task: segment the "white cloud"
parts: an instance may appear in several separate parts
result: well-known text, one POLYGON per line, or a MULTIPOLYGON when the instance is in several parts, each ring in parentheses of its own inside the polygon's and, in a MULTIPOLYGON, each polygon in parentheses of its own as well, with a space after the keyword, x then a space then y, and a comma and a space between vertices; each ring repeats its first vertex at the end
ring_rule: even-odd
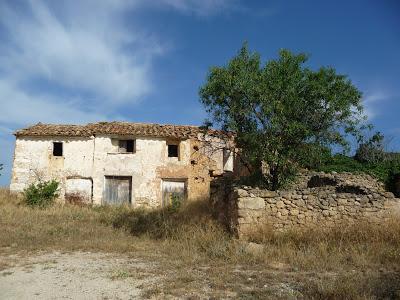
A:
POLYGON ((88 94, 101 99, 106 103, 125 102, 134 102, 151 90, 151 82, 149 75, 152 58, 162 50, 158 44, 150 39, 145 39, 138 29, 127 32, 123 25, 122 18, 123 9, 128 5, 117 4, 122 2, 102 1, 100 5, 96 6, 97 2, 89 1, 75 7, 78 2, 74 2, 74 6, 68 7, 61 12, 56 9, 51 10, 50 7, 39 1, 33 1, 27 6, 28 12, 17 11, 3 4, 0 8, 0 19, 7 30, 10 41, 2 47, 0 63, 3 71, 9 77, 18 82, 25 82, 31 80, 45 80, 64 88, 88 94))
POLYGON ((382 103, 393 96, 387 93, 388 92, 379 91, 376 91, 369 93, 364 97, 363 101, 365 113, 368 117, 370 119, 372 119, 379 115, 380 111, 380 105, 381 107, 382 103))
POLYGON ((154 88, 151 76, 154 58, 165 52, 165 47, 154 34, 147 33, 144 27, 128 21, 126 17, 133 18, 142 7, 167 7, 183 14, 194 14, 204 16, 220 13, 235 7, 237 0, 153 0, 93 0, 71 1, 31 0, 16 3, 12 0, 0 2, 0 161, 6 164, 0 184, 9 180, 13 143, 12 131, 40 121, 51 123, 83 123, 102 120, 123 119, 117 114, 119 106, 137 103, 154 88))
POLYGON ((206 16, 238 9, 239 7, 238 1, 234 0, 200 0, 202 1, 196 0, 159 0, 159 3, 169 6, 174 9, 180 12, 187 14, 194 14, 202 16, 206 16))
MULTIPOLYGON (((12 124, 18 126, 23 126, 27 124, 33 124, 38 122, 59 123, 82 123, 109 119, 108 115, 92 110, 88 111, 82 109, 79 105, 79 101, 71 101, 60 96, 56 98, 55 96, 46 94, 32 96, 19 89, 9 82, 5 81, 0 81, 0 94, 3 101, 1 105, 0 124, 12 124)), ((5 132, 7 127, 1 126, 0 131, 3 128, 5 132)))

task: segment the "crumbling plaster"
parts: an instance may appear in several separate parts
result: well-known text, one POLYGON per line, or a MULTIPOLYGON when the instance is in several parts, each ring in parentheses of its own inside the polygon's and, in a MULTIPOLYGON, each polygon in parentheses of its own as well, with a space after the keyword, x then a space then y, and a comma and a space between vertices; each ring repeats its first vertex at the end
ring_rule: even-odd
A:
POLYGON ((163 179, 181 179, 186 181, 188 199, 209 198, 210 172, 223 173, 222 154, 213 155, 219 162, 209 158, 202 147, 203 143, 196 139, 184 139, 179 141, 179 158, 169 158, 167 154, 167 140, 163 138, 151 137, 119 136, 104 136, 98 135, 94 137, 17 137, 15 147, 12 181, 10 187, 11 191, 20 192, 30 184, 39 180, 57 179, 60 183, 60 199, 63 200, 65 196, 66 183, 69 178, 89 178, 93 181, 92 192, 92 204, 102 204, 105 181, 105 176, 128 176, 132 178, 132 206, 156 207, 161 205, 162 197, 161 185, 163 179), (135 139, 135 153, 118 153, 118 139, 135 139), (53 142, 63 142, 63 157, 56 157, 52 155, 53 142))

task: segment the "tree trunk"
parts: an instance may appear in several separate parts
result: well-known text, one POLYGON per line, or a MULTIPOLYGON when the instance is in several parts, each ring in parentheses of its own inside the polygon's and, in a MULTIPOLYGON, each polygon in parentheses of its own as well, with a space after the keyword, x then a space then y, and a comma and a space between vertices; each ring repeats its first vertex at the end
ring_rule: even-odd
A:
POLYGON ((279 173, 277 165, 276 167, 272 167, 270 170, 272 182, 272 190, 277 190, 279 186, 279 173))

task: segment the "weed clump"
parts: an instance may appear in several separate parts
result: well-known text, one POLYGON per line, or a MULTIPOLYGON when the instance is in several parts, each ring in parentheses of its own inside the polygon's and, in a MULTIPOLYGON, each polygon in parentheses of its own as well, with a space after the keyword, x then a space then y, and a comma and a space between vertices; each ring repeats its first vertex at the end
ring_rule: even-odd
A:
POLYGON ((59 182, 55 180, 49 181, 41 181, 36 184, 34 183, 30 184, 24 191, 23 196, 24 194, 24 199, 26 204, 33 207, 46 207, 53 204, 54 200, 59 196, 58 191, 59 186, 59 182))

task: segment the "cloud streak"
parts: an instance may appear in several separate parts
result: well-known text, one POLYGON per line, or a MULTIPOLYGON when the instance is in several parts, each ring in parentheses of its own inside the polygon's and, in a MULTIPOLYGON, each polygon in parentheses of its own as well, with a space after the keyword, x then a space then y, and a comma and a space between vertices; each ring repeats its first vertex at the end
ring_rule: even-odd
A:
POLYGON ((155 89, 152 76, 154 59, 166 53, 166 48, 156 34, 146 32, 146 26, 131 21, 143 9, 170 9, 179 14, 194 14, 200 16, 214 15, 232 9, 238 1, 234 0, 157 0, 153 1, 141 0, 92 0, 70 1, 30 0, 19 2, 10 1, 0 1, 0 100, 1 104, 0 125, 0 162, 6 165, 0 180, 4 184, 9 177, 11 164, 13 140, 11 133, 16 129, 39 122, 58 123, 83 123, 104 120, 120 120, 125 118, 118 113, 121 107, 136 105, 155 89))
POLYGON ((163 51, 154 41, 142 39, 139 32, 126 32, 120 19, 126 5, 107 2, 93 10, 87 5, 80 8, 88 13, 74 13, 77 9, 69 8, 61 12, 48 6, 44 2, 36 1, 31 3, 22 11, 17 11, 3 4, 1 8, 0 18, 8 33, 9 41, 1 50, 1 70, 16 83, 44 80, 68 90, 83 93, 106 103, 137 102, 140 98, 151 90, 149 71, 153 56, 163 51), (97 14, 98 18, 94 18, 92 14, 97 14))
POLYGON ((223 12, 227 12, 240 9, 239 1, 233 0, 200 0, 202 1, 194 0, 158 0, 159 4, 165 5, 178 11, 185 14, 194 14, 200 16, 208 16, 217 14, 223 12))
POLYGON ((370 120, 375 118, 376 117, 380 114, 380 106, 383 104, 381 103, 386 101, 392 97, 392 95, 386 92, 380 91, 373 91, 375 92, 367 93, 366 97, 364 97, 363 101, 365 114, 367 115, 370 120))

